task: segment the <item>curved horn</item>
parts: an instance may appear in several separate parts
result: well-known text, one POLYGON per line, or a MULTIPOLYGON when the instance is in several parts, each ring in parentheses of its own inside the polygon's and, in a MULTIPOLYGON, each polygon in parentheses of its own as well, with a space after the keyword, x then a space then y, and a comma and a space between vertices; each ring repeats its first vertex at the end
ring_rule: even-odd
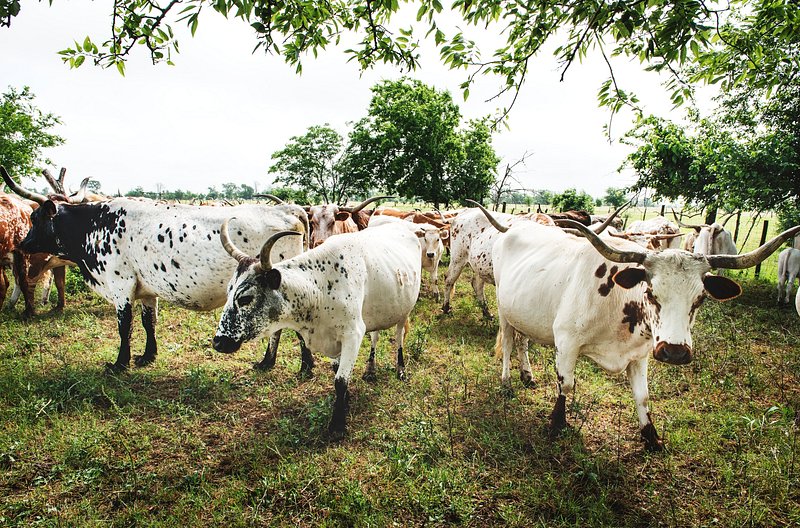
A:
POLYGON ((286 203, 285 201, 281 199, 274 195, 264 193, 266 194, 255 194, 254 197, 265 198, 271 200, 277 204, 281 205, 286 203))
POLYGON ((673 208, 670 208, 673 216, 680 227, 690 229, 694 229, 699 232, 703 227, 707 227, 707 224, 691 225, 682 223, 679 219, 673 208))
POLYGON ((46 196, 26 190, 14 181, 4 167, 0 164, 0 174, 7 185, 12 190, 17 194, 22 197, 36 202, 42 204, 48 200, 46 196))
POLYGON ((260 252, 260 262, 258 271, 264 272, 272 269, 271 258, 270 254, 273 246, 282 237, 290 235, 301 235, 303 234, 296 231, 282 231, 272 235, 264 244, 260 252))
POLYGON ((88 176, 82 180, 79 190, 75 193, 73 193, 69 198, 70 203, 83 203, 86 199, 86 195, 87 187, 89 180, 88 176))
POLYGON ((641 251, 620 250, 609 246, 595 233, 582 224, 572 220, 564 220, 559 222, 579 231, 595 248, 605 258, 614 262, 623 263, 635 263, 642 264, 647 256, 647 251, 641 251))
POLYGON ((446 224, 448 223, 446 219, 441 211, 437 209, 434 210, 439 214, 442 223, 446 224))
POLYGON ((339 207, 339 210, 352 213, 351 214, 356 213, 362 209, 369 204, 376 201, 386 199, 392 199, 396 197, 390 196, 377 196, 368 199, 356 206, 351 208, 343 207, 339 207))
POLYGON ((764 260, 774 252, 787 240, 800 232, 800 226, 796 226, 785 231, 756 249, 748 253, 740 255, 707 255, 706 259, 712 268, 723 269, 745 269, 756 265, 764 260))
POLYGON ((499 223, 492 215, 492 214, 479 203, 475 201, 468 199, 464 200, 473 204, 482 210, 484 214, 492 225, 499 231, 504 233, 508 231, 509 228, 499 223))
POLYGON ((612 223, 616 216, 632 203, 634 198, 630 198, 632 199, 618 208, 610 215, 606 219, 602 224, 593 230, 597 234, 601 233, 612 223))
POLYGON ((222 224, 220 230, 220 240, 226 252, 238 262, 241 262, 245 259, 250 258, 250 256, 238 249, 233 243, 230 238, 228 230, 228 222, 236 217, 233 217, 225 220, 222 224))

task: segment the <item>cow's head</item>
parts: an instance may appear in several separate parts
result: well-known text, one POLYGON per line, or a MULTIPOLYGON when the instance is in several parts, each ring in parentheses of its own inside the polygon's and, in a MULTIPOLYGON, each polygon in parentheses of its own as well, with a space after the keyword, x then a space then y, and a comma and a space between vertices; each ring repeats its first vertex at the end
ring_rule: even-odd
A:
POLYGON ((258 258, 253 258, 235 247, 230 239, 228 231, 228 219, 222 224, 220 236, 224 249, 240 264, 228 285, 227 300, 213 340, 213 348, 220 352, 231 353, 237 351, 244 342, 258 337, 277 321, 286 308, 286 299, 280 291, 282 277, 279 270, 272 267, 270 254, 273 246, 281 238, 288 235, 303 235, 295 231, 282 231, 271 236, 264 244, 258 258))
POLYGON ((367 228, 368 222, 358 217, 360 211, 369 204, 378 200, 393 198, 389 196, 377 196, 366 200, 353 208, 329 204, 310 206, 306 207, 310 225, 310 248, 316 247, 323 243, 330 236, 344 232, 353 232, 367 228), (335 222, 346 223, 345 227, 337 227, 335 222))
POLYGON ((449 237, 449 230, 444 227, 440 229, 428 224, 418 224, 415 229, 415 233, 419 239, 422 249, 422 254, 430 259, 432 259, 443 252, 443 241, 449 237))
POLYGON ((63 254, 63 248, 56 234, 56 220, 59 205, 58 202, 47 199, 31 214, 31 228, 25 238, 20 245, 21 249, 29 253, 34 253, 41 252, 55 254, 63 254))
POLYGON ((673 364, 686 364, 692 360, 692 345, 691 328, 698 308, 707 295, 720 301, 731 299, 741 294, 741 287, 729 278, 708 274, 712 268, 727 269, 743 269, 756 265, 780 247, 783 242, 800 231, 800 225, 788 230, 752 252, 742 255, 704 255, 671 249, 658 252, 641 249, 621 249, 610 246, 593 232, 576 222, 570 222, 569 227, 576 229, 607 259, 615 263, 639 265, 622 269, 612 276, 613 283, 625 289, 641 288, 641 298, 626 303, 620 316, 623 324, 627 323, 630 332, 648 332, 652 335, 654 359, 673 364))

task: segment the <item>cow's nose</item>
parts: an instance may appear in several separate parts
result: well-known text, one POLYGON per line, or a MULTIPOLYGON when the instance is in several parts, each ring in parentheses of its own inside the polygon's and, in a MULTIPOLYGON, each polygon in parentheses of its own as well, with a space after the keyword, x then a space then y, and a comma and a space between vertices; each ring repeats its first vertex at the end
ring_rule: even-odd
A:
POLYGON ((241 341, 237 341, 227 336, 221 335, 215 335, 213 339, 213 347, 216 351, 226 353, 231 353, 235 352, 239 349, 241 345, 241 341))
POLYGON ((658 343, 654 351, 654 357, 656 360, 675 365, 681 365, 690 363, 692 360, 692 355, 691 348, 684 344, 671 344, 662 341, 658 343))
POLYGON ((427 252, 426 254, 428 258, 432 258, 434 257, 434 253, 432 252, 427 252))

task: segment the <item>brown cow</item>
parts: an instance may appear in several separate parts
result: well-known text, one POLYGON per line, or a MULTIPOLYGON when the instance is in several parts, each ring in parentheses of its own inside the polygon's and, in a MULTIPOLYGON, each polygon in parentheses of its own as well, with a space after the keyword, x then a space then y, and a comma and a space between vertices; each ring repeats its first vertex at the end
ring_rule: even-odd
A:
POLYGON ((0 193, 0 276, 0 307, 4 303, 9 283, 3 268, 10 264, 16 281, 25 299, 25 310, 23 316, 27 318, 34 313, 33 289, 29 287, 29 283, 26 279, 29 265, 29 257, 19 249, 19 245, 25 237, 31 226, 30 214, 34 211, 29 205, 17 197, 4 193, 0 193))

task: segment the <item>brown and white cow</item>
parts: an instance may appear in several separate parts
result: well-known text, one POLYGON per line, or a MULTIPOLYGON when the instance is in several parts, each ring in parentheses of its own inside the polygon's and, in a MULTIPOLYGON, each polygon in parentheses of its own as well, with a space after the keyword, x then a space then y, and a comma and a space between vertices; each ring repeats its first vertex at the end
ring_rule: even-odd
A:
MULTIPOLYGON (((709 274, 712 268, 742 269, 753 266, 774 252, 787 239, 800 232, 800 225, 788 230, 751 253, 739 256, 694 254, 678 249, 651 252, 628 240, 598 236, 580 223, 568 222, 583 237, 531 223, 514 225, 509 228, 495 223, 505 234, 494 244, 493 257, 500 328, 497 342, 503 353, 502 382, 510 387, 509 364, 516 332, 539 343, 556 346, 557 400, 550 418, 551 433, 557 433, 566 426, 566 395, 573 391, 575 366, 579 356, 586 356, 611 373, 626 371, 631 385, 645 447, 650 450, 660 450, 663 445, 652 422, 648 407, 647 363, 651 354, 658 361, 679 365, 692 361, 691 329, 698 309, 707 296, 723 301, 741 294, 740 286, 728 278, 709 274)), ((529 365, 523 364, 523 381, 531 375, 529 365)))
POLYGON ((16 196, 0 192, 0 307, 4 303, 9 284, 4 268, 8 265, 12 267, 16 283, 19 287, 25 300, 24 318, 34 314, 34 293, 27 278, 30 257, 19 248, 31 226, 30 217, 33 211, 32 207, 16 196))
POLYGON ((679 226, 671 222, 663 216, 657 216, 650 219, 633 222, 626 231, 618 233, 610 232, 609 235, 630 240, 648 249, 656 251, 669 248, 678 249, 681 247, 680 238, 683 234, 680 230, 679 226))

